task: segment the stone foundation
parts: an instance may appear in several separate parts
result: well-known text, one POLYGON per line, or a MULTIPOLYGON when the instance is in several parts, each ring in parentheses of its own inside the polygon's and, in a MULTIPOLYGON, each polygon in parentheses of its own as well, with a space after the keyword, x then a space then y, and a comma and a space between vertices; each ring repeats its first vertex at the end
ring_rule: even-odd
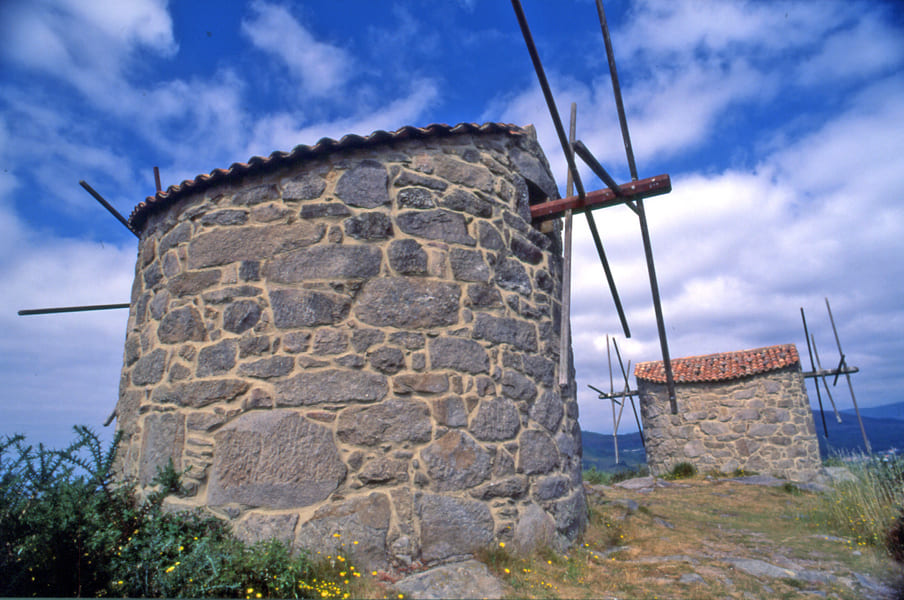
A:
POLYGON ((185 183, 140 205, 130 219, 141 235, 117 412, 123 474, 145 487, 169 460, 183 470, 191 495, 168 503, 179 509, 203 508, 233 523, 236 532, 248 542, 277 536, 294 546, 330 553, 341 543, 363 569, 447 561, 503 541, 526 551, 547 544, 565 548, 582 530, 587 519, 581 480, 581 445, 574 385, 558 387, 561 250, 557 233, 542 234, 530 225, 529 200, 557 192, 532 130, 494 125, 386 132, 259 159, 185 183))

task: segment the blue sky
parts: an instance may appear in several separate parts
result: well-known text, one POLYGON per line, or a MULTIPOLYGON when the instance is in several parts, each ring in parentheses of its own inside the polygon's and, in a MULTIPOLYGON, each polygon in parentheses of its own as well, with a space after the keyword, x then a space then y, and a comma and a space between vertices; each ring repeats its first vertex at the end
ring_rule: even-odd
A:
MULTIPOLYGON (((331 137, 424 124, 497 121, 535 125, 564 193, 565 165, 510 4, 502 1, 166 2, 162 0, 14 0, 0 3, 0 279, 0 434, 26 433, 30 439, 59 445, 69 440, 73 423, 98 428, 115 406, 127 311, 34 317, 15 316, 21 308, 128 301, 137 241, 77 185, 84 178, 124 214, 154 191, 153 166, 160 166, 164 187, 235 162, 331 137)), ((901 400, 904 379, 904 118, 904 8, 893 2, 730 2, 637 0, 606 3, 640 177, 670 173, 674 192, 646 202, 672 357, 704 354, 792 342, 806 355, 798 308, 805 307, 825 365, 838 360, 822 297, 829 296, 849 362, 862 368, 854 380, 859 402, 867 407, 901 400)), ((625 341, 583 218, 576 221, 572 321, 583 429, 611 432, 611 412, 585 386, 607 386, 605 334, 617 334, 623 355, 635 362, 660 358, 637 218, 624 206, 595 213, 634 336, 625 341)), ((629 179, 594 4, 589 0, 525 0, 524 6, 562 114, 578 103, 578 135, 620 182, 629 179)), ((850 397, 839 388, 840 405, 849 409, 850 397)), ((602 187, 584 171, 587 188, 602 187)))

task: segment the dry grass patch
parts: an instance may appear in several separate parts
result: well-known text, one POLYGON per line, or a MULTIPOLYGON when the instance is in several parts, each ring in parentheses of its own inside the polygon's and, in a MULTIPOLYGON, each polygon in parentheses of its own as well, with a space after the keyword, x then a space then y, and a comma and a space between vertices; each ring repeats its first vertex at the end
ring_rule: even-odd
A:
POLYGON ((869 575, 877 579, 887 578, 895 568, 893 562, 878 549, 858 547, 845 539, 832 536, 813 515, 822 501, 821 495, 780 487, 770 487, 696 476, 647 492, 605 488, 603 497, 591 500, 589 527, 580 544, 564 555, 545 550, 527 559, 509 557, 505 567, 494 570, 510 587, 512 598, 663 598, 686 599, 727 598, 786 598, 817 597, 811 593, 852 600, 863 596, 856 588, 854 572, 869 575), (796 574, 807 572, 807 576, 755 576, 737 566, 736 560, 761 561, 796 574))

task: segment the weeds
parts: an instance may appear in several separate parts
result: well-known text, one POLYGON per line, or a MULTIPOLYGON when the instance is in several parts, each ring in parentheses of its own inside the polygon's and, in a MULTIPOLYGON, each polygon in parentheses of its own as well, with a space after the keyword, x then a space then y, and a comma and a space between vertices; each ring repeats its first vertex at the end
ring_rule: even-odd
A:
POLYGON ((781 489, 790 495, 794 496, 801 495, 802 493, 801 489, 796 485, 792 482, 789 481, 782 484, 781 489))
POLYGON ((497 545, 489 546, 478 551, 476 557, 485 564, 492 570, 498 573, 510 574, 512 568, 515 562, 513 555, 507 550, 504 542, 501 542, 497 545))

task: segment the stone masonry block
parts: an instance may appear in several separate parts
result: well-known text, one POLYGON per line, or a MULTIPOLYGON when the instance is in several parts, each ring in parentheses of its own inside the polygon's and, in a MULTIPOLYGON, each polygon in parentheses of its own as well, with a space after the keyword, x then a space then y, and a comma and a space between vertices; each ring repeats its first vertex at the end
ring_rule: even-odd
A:
POLYGON ((288 410, 248 412, 220 429, 215 436, 215 447, 212 468, 207 493, 207 503, 213 506, 232 503, 276 509, 311 505, 328 497, 346 477, 346 468, 340 457, 331 432, 326 427, 312 422, 295 412, 288 410))
POLYGON ((347 204, 363 208, 373 208, 390 203, 388 188, 388 173, 385 168, 380 162, 372 160, 364 160, 341 176, 336 186, 336 195, 347 204))
POLYGON ((415 501, 415 509, 420 521, 422 548, 422 560, 429 563, 455 557, 467 555, 487 546, 493 538, 494 522, 489 509, 485 503, 477 501, 436 494, 420 494, 415 501))
POLYGON ((465 338, 445 337, 431 339, 429 344, 430 364, 433 369, 440 369, 447 368, 472 374, 489 373, 489 358, 484 348, 479 343, 465 338))
POLYGON ((471 488, 485 481, 490 474, 491 464, 491 457, 470 435, 459 430, 454 430, 447 433, 421 451, 421 457, 425 464, 431 481, 431 488, 437 491, 445 491, 471 488))
POLYGON ((460 287, 450 283, 404 277, 388 277, 369 281, 360 292, 357 299, 354 312, 361 321, 373 326, 390 326, 405 329, 414 329, 452 325, 458 322, 460 287))
POLYGON ((385 397, 388 392, 387 378, 381 375, 352 370, 328 369, 320 371, 303 372, 288 379, 277 383, 275 387, 277 406, 298 406, 337 402, 341 403, 354 402, 376 402, 385 397))
POLYGON ((336 434, 341 441, 357 445, 372 446, 385 442, 427 442, 432 436, 432 422, 429 409, 424 402, 394 398, 378 404, 368 406, 347 408, 340 413, 337 421, 336 434))

